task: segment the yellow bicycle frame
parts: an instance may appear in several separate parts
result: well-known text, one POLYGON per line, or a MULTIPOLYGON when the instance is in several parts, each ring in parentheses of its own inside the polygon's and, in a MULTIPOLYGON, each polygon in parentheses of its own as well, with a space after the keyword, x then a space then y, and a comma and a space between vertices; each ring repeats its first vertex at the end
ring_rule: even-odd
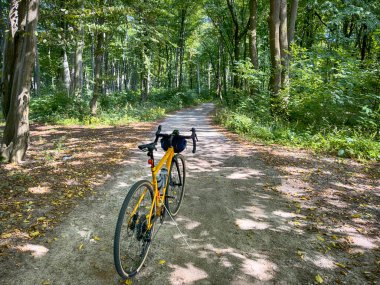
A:
MULTIPOLYGON (((152 166, 151 168, 153 189, 154 193, 153 202, 149 213, 146 217, 148 221, 148 229, 151 229, 152 225, 152 217, 155 212, 156 216, 161 216, 161 209, 162 205, 164 205, 167 187, 169 180, 170 171, 172 160, 175 154, 174 152, 174 148, 170 147, 165 153, 159 162, 157 166, 152 166), (157 179, 157 175, 164 165, 165 163, 168 170, 168 176, 166 180, 166 185, 163 185, 163 190, 161 195, 158 189, 157 179), (157 210, 157 205, 161 206, 157 210)), ((138 202, 131 213, 129 218, 128 225, 130 223, 131 219, 134 215, 139 207, 140 204, 147 193, 147 189, 145 189, 138 202)))
POLYGON ((161 216, 161 208, 164 203, 166 194, 167 186, 168 185, 171 166, 172 160, 175 154, 174 152, 174 148, 170 147, 165 153, 157 165, 151 168, 152 178, 152 182, 154 194, 152 206, 150 210, 149 217, 147 215, 148 225, 148 229, 151 229, 152 225, 152 217, 155 212, 156 216, 161 216), (161 195, 158 189, 157 178, 156 178, 159 172, 165 164, 168 171, 168 176, 166 180, 166 185, 163 185, 163 190, 161 195), (157 210, 157 205, 161 206, 157 210))

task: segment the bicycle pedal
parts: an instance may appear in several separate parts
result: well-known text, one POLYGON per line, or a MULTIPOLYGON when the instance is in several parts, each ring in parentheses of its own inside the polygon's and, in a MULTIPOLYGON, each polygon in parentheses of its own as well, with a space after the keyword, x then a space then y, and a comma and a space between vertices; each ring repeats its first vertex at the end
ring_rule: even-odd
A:
POLYGON ((166 197, 172 199, 176 198, 175 197, 167 195, 166 197))

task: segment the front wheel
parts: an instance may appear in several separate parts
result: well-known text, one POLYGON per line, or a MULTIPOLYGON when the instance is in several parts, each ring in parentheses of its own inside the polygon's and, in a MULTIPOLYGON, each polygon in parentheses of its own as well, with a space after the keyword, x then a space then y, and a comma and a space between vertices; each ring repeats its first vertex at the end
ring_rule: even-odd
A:
POLYGON ((168 189, 167 189, 165 201, 166 201, 166 206, 171 216, 176 216, 179 210, 184 196, 185 186, 186 171, 185 160, 181 153, 174 156, 171 166, 169 177, 168 189))
POLYGON ((124 279, 132 277, 138 273, 144 263, 150 247, 152 234, 154 225, 148 230, 148 220, 153 201, 153 189, 152 185, 149 181, 143 180, 135 183, 129 191, 124 201, 119 214, 115 231, 114 246, 114 260, 116 269, 119 275, 124 279))

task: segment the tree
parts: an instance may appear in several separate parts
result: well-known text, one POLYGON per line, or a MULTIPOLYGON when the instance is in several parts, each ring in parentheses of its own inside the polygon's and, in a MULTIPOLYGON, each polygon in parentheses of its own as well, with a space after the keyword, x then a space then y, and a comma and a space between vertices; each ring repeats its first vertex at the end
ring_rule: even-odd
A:
MULTIPOLYGON (((96 34, 96 46, 94 54, 95 55, 94 80, 94 85, 93 94, 92 98, 90 102, 90 107, 91 115, 96 116, 98 109, 98 99, 101 95, 102 91, 102 65, 104 53, 103 45, 104 43, 104 33, 101 29, 104 22, 104 16, 102 11, 99 11, 98 18, 98 30, 96 34)), ((100 0, 99 5, 100 9, 102 9, 104 4, 104 0, 100 0)))
POLYGON ((249 52, 251 61, 253 65, 256 70, 258 69, 258 62, 257 41, 257 0, 250 0, 249 4, 250 14, 250 22, 248 34, 249 34, 249 52))
POLYGON ((2 100, 4 117, 6 118, 6 124, 1 149, 1 156, 5 161, 19 163, 24 159, 29 143, 29 112, 30 86, 35 55, 36 43, 35 33, 38 19, 39 0, 12 0, 9 15, 10 20, 9 25, 9 30, 6 35, 4 51, 5 51, 2 81, 2 100))
POLYGON ((295 31, 295 27, 297 16, 298 4, 299 0, 292 0, 291 6, 290 19, 288 27, 288 42, 289 46, 293 43, 295 31))
POLYGON ((271 0, 270 3, 269 28, 269 34, 271 65, 271 72, 269 85, 269 89, 271 93, 271 113, 274 114, 278 113, 279 95, 281 84, 281 58, 280 35, 280 14, 281 0, 271 0))

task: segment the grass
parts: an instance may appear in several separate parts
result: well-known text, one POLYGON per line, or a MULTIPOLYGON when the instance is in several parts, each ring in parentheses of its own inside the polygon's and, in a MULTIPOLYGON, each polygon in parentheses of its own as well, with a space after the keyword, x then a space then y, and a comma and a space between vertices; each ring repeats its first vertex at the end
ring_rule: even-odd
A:
POLYGON ((238 134, 251 141, 257 141, 270 144, 275 143, 295 147, 302 147, 307 148, 319 153, 326 153, 341 157, 352 158, 363 160, 367 160, 380 161, 380 142, 375 140, 375 138, 365 134, 348 129, 339 129, 335 127, 325 128, 318 131, 299 128, 294 124, 289 123, 278 120, 274 120, 270 122, 260 122, 245 114, 234 112, 226 108, 221 107, 217 111, 215 117, 216 122, 224 126, 228 129, 238 134))

